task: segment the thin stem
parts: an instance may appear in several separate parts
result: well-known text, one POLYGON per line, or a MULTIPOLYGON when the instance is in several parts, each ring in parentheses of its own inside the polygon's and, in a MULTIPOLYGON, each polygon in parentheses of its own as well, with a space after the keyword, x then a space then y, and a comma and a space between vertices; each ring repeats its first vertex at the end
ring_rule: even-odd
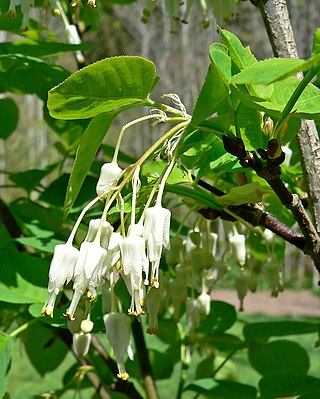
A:
POLYGON ((175 156, 171 161, 164 174, 160 183, 156 201, 156 206, 161 206, 162 198, 166 182, 174 166, 176 161, 175 156))
POLYGON ((224 366, 234 355, 240 348, 238 347, 234 349, 229 353, 229 355, 225 357, 225 358, 219 366, 215 369, 213 373, 212 378, 214 378, 217 374, 224 366))
POLYGON ((27 329, 32 325, 39 321, 37 320, 39 319, 35 318, 27 322, 20 326, 10 334, 11 339, 12 338, 18 335, 23 332, 27 329))
POLYGON ((71 232, 66 244, 71 245, 73 244, 73 241, 78 228, 83 218, 86 213, 95 203, 99 201, 99 197, 96 197, 85 206, 81 212, 71 232))
POLYGON ((301 80, 299 84, 296 88, 291 96, 282 112, 281 116, 276 125, 275 132, 276 137, 277 135, 281 130, 282 126, 286 121, 288 116, 304 90, 311 81, 317 74, 320 69, 320 66, 316 67, 312 67, 307 73, 305 77, 301 80))
POLYGON ((139 178, 140 166, 138 166, 135 170, 134 175, 132 181, 132 200, 131 219, 131 225, 133 226, 135 223, 135 217, 136 203, 136 199, 139 183, 139 178))
POLYGON ((117 164, 118 155, 122 139, 124 134, 128 128, 146 120, 152 119, 163 118, 163 114, 149 114, 151 115, 144 116, 134 120, 124 125, 120 131, 116 145, 114 153, 112 160, 112 163, 117 164))

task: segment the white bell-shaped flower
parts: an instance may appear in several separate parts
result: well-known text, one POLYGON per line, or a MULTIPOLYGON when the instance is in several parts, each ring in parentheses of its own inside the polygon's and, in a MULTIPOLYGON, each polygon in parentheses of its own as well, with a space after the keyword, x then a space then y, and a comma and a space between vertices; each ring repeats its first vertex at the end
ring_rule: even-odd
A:
POLYGON ((229 235, 229 244, 230 242, 231 251, 235 259, 240 266, 242 266, 245 264, 246 256, 246 252, 245 237, 243 234, 239 234, 236 232, 231 235, 229 235))
POLYGON ((96 191, 98 196, 101 197, 105 194, 109 192, 122 173, 122 169, 115 163, 106 163, 101 167, 100 176, 96 186, 96 191))
POLYGON ((171 212, 167 209, 158 204, 153 207, 147 209, 146 212, 144 232, 144 238, 146 242, 147 246, 148 257, 151 263, 155 261, 160 260, 162 251, 162 246, 169 250, 170 246, 170 224, 171 212))
MULTIPOLYGON (((113 228, 109 222, 105 221, 104 220, 101 231, 100 243, 102 248, 107 249, 108 249, 110 238, 112 234, 113 230, 113 228)), ((88 231, 84 241, 91 242, 93 242, 97 234, 99 226, 100 226, 101 219, 91 219, 89 225, 88 231)))
POLYGON ((103 318, 106 330, 106 335, 113 349, 119 372, 117 376, 123 380, 127 380, 129 376, 125 369, 124 355, 126 351, 130 359, 132 360, 132 350, 130 344, 130 340, 131 322, 129 316, 122 313, 110 313, 103 316, 103 318))
POLYGON ((75 265, 79 256, 79 249, 74 248, 71 244, 67 243, 65 244, 59 244, 55 246, 52 260, 50 266, 49 274, 48 295, 47 299, 42 309, 41 314, 44 314, 48 316, 53 317, 53 311, 56 298, 59 292, 64 284, 68 284, 73 277, 74 273, 75 265))
MULTIPOLYGON (((108 252, 95 241, 93 242, 83 242, 80 247, 80 253, 77 261, 75 266, 74 275, 74 286, 73 284, 74 294, 70 305, 66 313, 66 315, 70 321, 74 318, 74 313, 82 296, 88 288, 90 280, 94 280, 94 273, 98 271, 101 265, 104 261, 108 252)), ((96 299, 96 294, 95 290, 96 286, 92 285, 91 295, 91 299, 96 299)))
POLYGON ((82 332, 78 333, 74 333, 73 336, 73 341, 72 348, 77 357, 81 357, 79 358, 85 357, 88 353, 90 346, 91 342, 91 338, 92 338, 90 333, 85 333, 82 332))
POLYGON ((144 271, 147 276, 149 266, 145 251, 145 242, 143 238, 136 235, 131 234, 127 237, 120 243, 121 256, 122 260, 123 272, 126 276, 130 275, 130 279, 132 290, 139 290, 141 286, 142 280, 142 272, 144 271))

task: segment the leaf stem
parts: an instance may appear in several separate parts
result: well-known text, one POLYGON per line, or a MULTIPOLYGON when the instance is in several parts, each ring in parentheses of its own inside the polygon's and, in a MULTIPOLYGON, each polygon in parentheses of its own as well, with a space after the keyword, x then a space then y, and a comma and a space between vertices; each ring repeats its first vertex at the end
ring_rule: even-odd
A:
POLYGON ((38 318, 35 318, 27 322, 20 326, 10 334, 11 339, 12 338, 18 335, 26 330, 33 324, 39 321, 38 318))
POLYGON ((277 138, 277 134, 281 131, 282 127, 282 126, 286 121, 288 116, 304 90, 311 81, 317 74, 320 69, 320 65, 318 66, 313 66, 307 73, 296 88, 291 96, 282 112, 281 116, 276 125, 275 132, 277 138))

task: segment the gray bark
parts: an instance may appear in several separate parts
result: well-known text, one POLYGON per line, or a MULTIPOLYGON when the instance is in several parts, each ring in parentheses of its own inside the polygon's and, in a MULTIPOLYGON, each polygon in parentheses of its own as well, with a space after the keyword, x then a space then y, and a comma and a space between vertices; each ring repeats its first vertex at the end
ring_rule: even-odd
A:
MULTIPOLYGON (((259 8, 264 21, 271 45, 275 56, 286 58, 298 58, 298 53, 296 43, 294 37, 287 7, 286 0, 256 0, 251 2, 259 8)), ((301 128, 297 138, 301 154, 301 161, 308 187, 308 192, 311 202, 312 212, 316 229, 320 233, 320 142, 316 126, 313 120, 303 120, 301 124, 301 128)))

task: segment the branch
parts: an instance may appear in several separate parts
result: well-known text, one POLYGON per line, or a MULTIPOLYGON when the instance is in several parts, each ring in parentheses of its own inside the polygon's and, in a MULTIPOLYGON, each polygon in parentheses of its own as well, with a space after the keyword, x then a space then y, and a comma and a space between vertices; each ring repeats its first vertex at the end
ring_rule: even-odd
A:
MULTIPOLYGON (((260 226, 268 229, 286 241, 295 246, 302 251, 306 245, 306 241, 304 237, 280 221, 273 215, 263 209, 256 204, 246 204, 244 205, 230 207, 231 211, 242 219, 254 226, 260 226)), ((199 211, 206 219, 215 219, 219 217, 224 220, 235 221, 235 219, 225 212, 220 212, 216 210, 208 208, 204 208, 199 211)), ((226 195, 225 193, 200 179, 198 182, 199 185, 218 196, 226 195)))
MULTIPOLYGON (((275 57, 292 58, 298 58, 298 52, 294 37, 287 7, 285 0, 250 0, 254 5, 258 7, 262 16, 275 57)), ((302 120, 300 131, 297 137, 301 155, 302 166, 308 187, 308 191, 311 202, 313 216, 317 232, 320 232, 320 146, 320 142, 317 130, 314 121, 308 120, 302 120)))
POLYGON ((144 337, 143 332, 140 321, 136 318, 132 324, 132 330, 137 350, 138 361, 139 363, 141 375, 145 386, 146 394, 146 399, 159 399, 155 382, 153 377, 152 370, 144 337))
POLYGON ((299 197, 290 193, 280 178, 281 172, 280 164, 284 161, 285 155, 282 151, 278 158, 271 158, 267 152, 275 145, 274 140, 269 141, 268 146, 268 151, 260 149, 257 150, 262 159, 258 158, 257 154, 253 151, 246 151, 242 139, 223 136, 223 142, 226 151, 238 158, 242 167, 254 169, 258 176, 264 179, 268 183, 282 203, 286 208, 290 209, 302 232, 305 238, 305 246, 302 248, 303 252, 311 256, 319 273, 320 271, 320 238, 299 197))

